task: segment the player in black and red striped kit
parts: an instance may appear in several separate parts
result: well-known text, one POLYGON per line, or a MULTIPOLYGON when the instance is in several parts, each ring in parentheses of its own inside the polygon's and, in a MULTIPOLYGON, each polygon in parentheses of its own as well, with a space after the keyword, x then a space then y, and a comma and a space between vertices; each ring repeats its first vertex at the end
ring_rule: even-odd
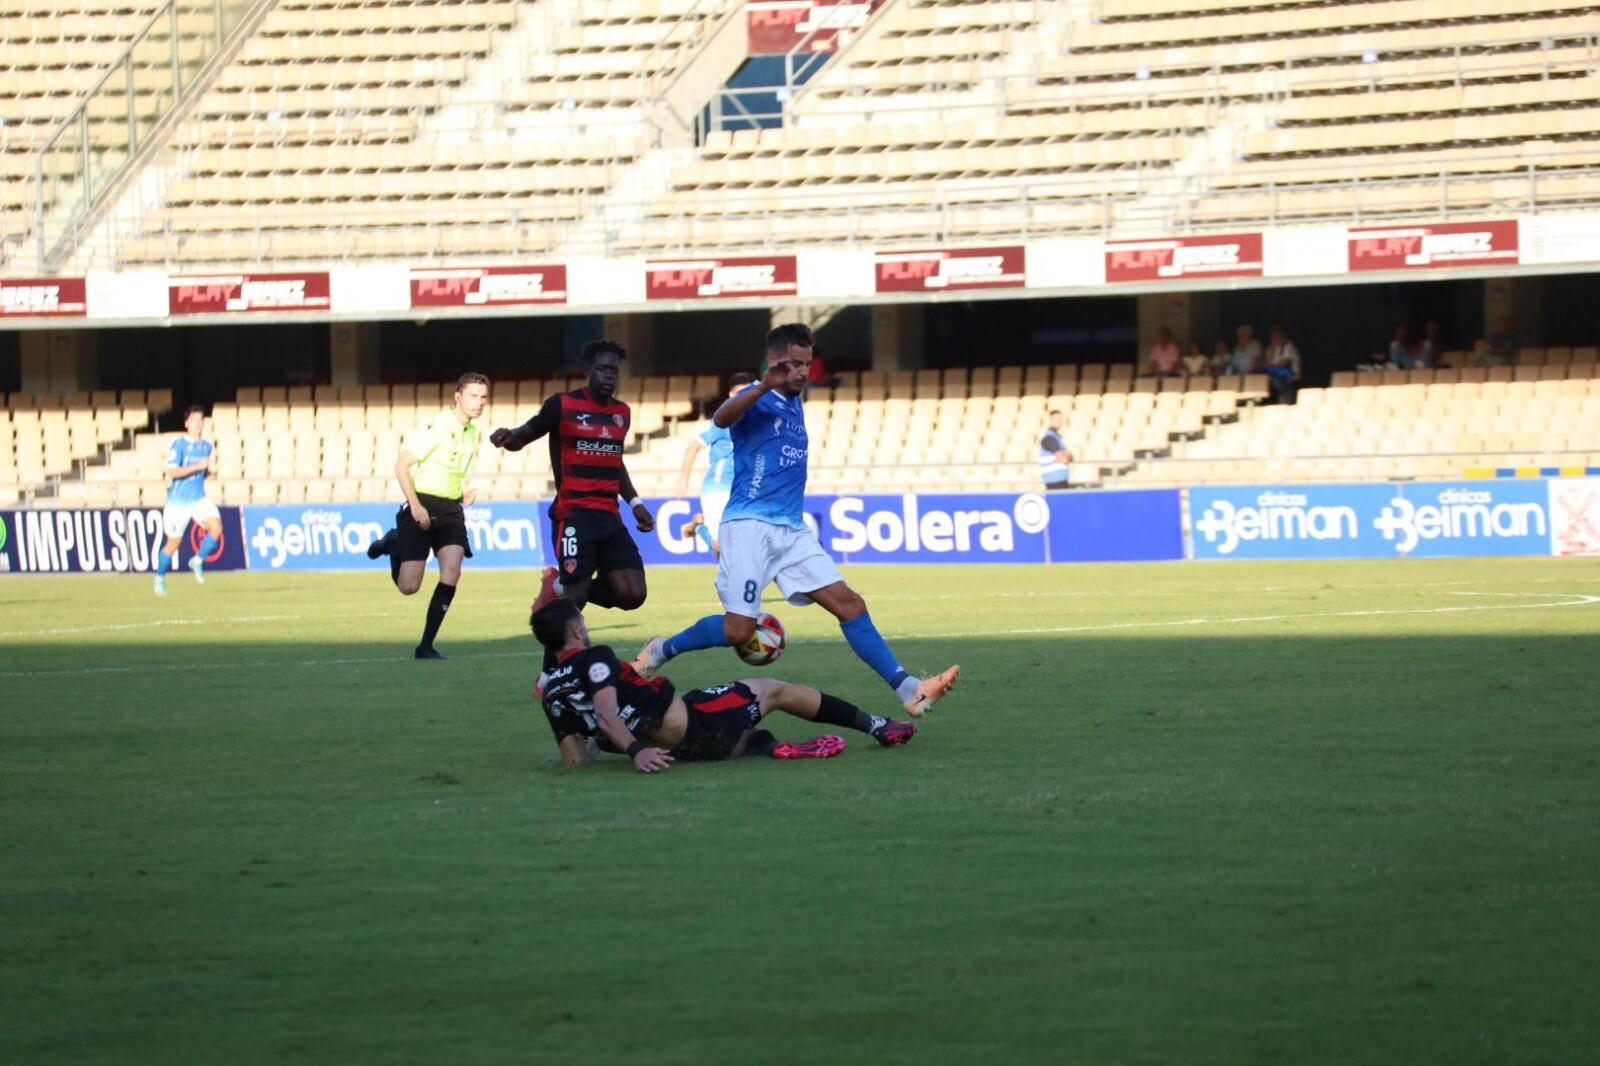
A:
POLYGON ((907 743, 918 731, 913 723, 869 715, 851 703, 808 686, 766 678, 751 678, 679 694, 664 675, 646 680, 608 646, 592 644, 581 610, 570 600, 558 597, 535 612, 531 621, 536 637, 557 660, 536 688, 566 767, 587 764, 593 750, 625 754, 642 773, 666 771, 676 761, 719 761, 747 754, 788 760, 829 758, 844 751, 844 738, 831 734, 800 742, 782 742, 760 726, 765 715, 778 710, 817 724, 834 725, 867 733, 885 748, 907 743))
POLYGON ((530 608, 535 611, 558 595, 573 599, 580 607, 587 603, 630 611, 642 606, 648 594, 640 551, 620 518, 618 496, 628 500, 640 533, 654 530, 653 516, 637 496, 622 457, 631 419, 629 405, 614 398, 626 350, 614 341, 602 340, 587 344, 583 352, 589 379, 583 388, 549 397, 536 415, 520 427, 496 429, 488 438, 494 446, 516 452, 542 437, 549 436, 550 459, 557 491, 551 510, 553 537, 559 568, 545 568, 539 595, 530 608))

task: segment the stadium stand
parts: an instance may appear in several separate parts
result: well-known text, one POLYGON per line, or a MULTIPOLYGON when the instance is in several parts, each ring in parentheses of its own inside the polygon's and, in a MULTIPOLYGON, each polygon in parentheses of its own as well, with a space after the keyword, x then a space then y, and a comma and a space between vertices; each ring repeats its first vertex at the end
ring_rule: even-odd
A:
POLYGON ((1329 389, 1301 389, 1298 404, 1241 408, 1236 421, 1218 425, 1201 439, 1174 442, 1170 457, 1155 458, 1121 474, 1119 481, 1144 485, 1460 477, 1474 471, 1512 468, 1583 469, 1600 465, 1600 442, 1592 428, 1600 422, 1600 374, 1595 348, 1557 349, 1561 362, 1547 364, 1548 352, 1528 353, 1530 361, 1511 367, 1339 373, 1329 389))
POLYGON ((89 463, 128 453, 115 450, 140 438, 135 435, 154 426, 154 419, 172 406, 171 390, 162 390, 57 394, 12 393, 5 396, 0 415, 0 505, 31 499, 36 492, 54 488, 57 506, 112 506, 119 494, 110 486, 92 492, 83 477, 89 463))
MULTIPOLYGON (((1329 389, 1303 388, 1298 406, 1265 405, 1265 377, 1134 378, 1127 363, 843 373, 835 389, 814 388, 808 401, 808 428, 814 443, 811 491, 1024 491, 1037 488, 1035 441, 1051 409, 1065 412, 1077 484, 1145 486, 1266 481, 1457 477, 1479 468, 1573 468, 1600 464, 1591 427, 1600 423, 1600 365, 1595 347, 1531 350, 1517 367, 1339 373, 1329 389), (894 466, 860 464, 861 456, 902 455, 894 466), (906 452, 906 441, 928 442, 921 450, 906 452)), ((394 496, 392 469, 403 432, 448 401, 448 384, 245 388, 213 410, 210 434, 218 443, 217 500, 225 504, 388 500, 394 496)), ((170 392, 7 397, 0 437, 0 494, 8 502, 30 497, 37 506, 153 506, 162 502, 161 457, 172 435, 147 431, 154 415, 171 406, 170 392)), ((645 495, 673 495, 687 448, 721 389, 714 374, 626 378, 621 394, 634 408, 633 451, 627 460, 636 485, 645 495)), ((483 448, 473 480, 486 499, 540 499, 553 491, 545 451, 537 445, 518 454, 483 448)), ((533 414, 548 394, 581 385, 581 380, 557 379, 499 383, 486 425, 517 424, 533 414)))
POLYGON ((647 145, 646 104, 654 89, 692 55, 696 41, 729 6, 704 0, 648 4, 587 4, 569 26, 562 5, 491 1, 461 4, 346 4, 336 0, 294 0, 275 9, 175 137, 165 203, 145 216, 118 253, 121 263, 498 255, 549 251, 641 157, 647 145), (493 100, 470 99, 473 86, 493 86, 493 100))
MULTIPOLYGON (((482 0, 450 5, 394 0, 288 0, 275 6, 157 157, 162 193, 141 200, 113 242, 84 249, 90 265, 657 252, 888 240, 1165 231, 1288 220, 1405 218, 1600 202, 1600 48, 1593 5, 1573 0, 1339 2, 1273 10, 1268 20, 1251 3, 1068 3, 892 1, 761 129, 703 129, 697 147, 666 138, 652 104, 737 5, 725 0, 569 4, 546 0, 482 0)), ((29 16, 30 33, 94 32, 94 39, 14 47, 68 75, 44 90, 22 70, 6 74, 26 90, 16 111, 57 118, 96 60, 152 4, 71 0, 76 21, 29 16)), ((21 177, 34 130, 20 115, 0 128, 8 177, 21 177)), ((3 233, 24 232, 29 189, 8 181, 3 233)), ((31 12, 40 0, 6 0, 31 12)))

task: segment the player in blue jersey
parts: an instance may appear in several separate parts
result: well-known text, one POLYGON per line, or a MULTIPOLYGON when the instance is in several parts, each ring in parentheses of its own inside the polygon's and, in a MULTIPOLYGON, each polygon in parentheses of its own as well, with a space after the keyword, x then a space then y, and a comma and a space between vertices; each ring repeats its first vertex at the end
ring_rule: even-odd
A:
MULTIPOLYGON (((686 452, 681 477, 676 496, 686 497, 691 472, 702 446, 709 449, 708 469, 702 481, 700 493, 701 510, 684 528, 685 536, 698 536, 716 556, 721 554, 717 538, 723 513, 729 500, 732 486, 734 461, 732 437, 729 430, 714 423, 694 438, 686 452)), ((730 397, 758 380, 752 373, 740 372, 730 378, 730 397)))
POLYGON ((730 430, 734 448, 734 484, 720 530, 721 553, 716 586, 725 614, 706 616, 672 638, 651 638, 633 663, 637 671, 647 675, 678 654, 712 647, 741 645, 752 637, 761 609, 761 592, 774 580, 790 603, 801 606, 815 602, 835 616, 851 649, 893 689, 909 714, 918 717, 948 692, 960 673, 957 665, 936 676, 919 680, 902 667, 873 623, 863 599, 843 581, 836 566, 805 521, 803 505, 807 471, 808 440, 802 404, 813 347, 810 329, 799 323, 775 328, 767 337, 768 371, 758 383, 728 398, 715 413, 713 423, 730 430))
POLYGON ((203 439, 205 416, 202 407, 192 406, 186 410, 184 418, 185 433, 173 441, 166 453, 164 473, 168 481, 167 499, 163 514, 163 525, 167 540, 164 550, 157 555, 154 589, 157 596, 166 596, 165 576, 169 569, 177 568, 179 544, 192 522, 206 530, 206 536, 189 565, 198 583, 204 583, 204 562, 220 545, 222 534, 221 514, 205 493, 205 479, 214 469, 214 450, 211 442, 203 439))

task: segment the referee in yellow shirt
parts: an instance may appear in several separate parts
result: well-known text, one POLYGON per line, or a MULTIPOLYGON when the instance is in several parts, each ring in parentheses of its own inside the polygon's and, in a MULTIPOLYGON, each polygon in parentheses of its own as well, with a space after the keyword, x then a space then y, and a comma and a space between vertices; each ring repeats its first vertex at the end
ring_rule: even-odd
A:
POLYGON ((428 607, 422 638, 413 654, 416 659, 445 659, 432 645, 454 596, 464 558, 472 556, 463 507, 474 502, 464 483, 478 450, 479 432, 473 422, 482 415, 488 401, 489 381, 483 374, 468 372, 458 380, 452 407, 412 430, 404 439, 394 471, 407 503, 398 510, 396 526, 368 548, 369 558, 390 557, 391 575, 396 587, 406 596, 415 594, 421 586, 430 550, 439 559, 439 579, 428 607))

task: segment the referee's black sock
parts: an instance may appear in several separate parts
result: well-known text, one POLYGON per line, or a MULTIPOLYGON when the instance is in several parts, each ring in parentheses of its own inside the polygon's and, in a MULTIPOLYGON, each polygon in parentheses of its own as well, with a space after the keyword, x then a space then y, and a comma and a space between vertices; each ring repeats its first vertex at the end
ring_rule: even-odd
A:
POLYGON ((887 720, 877 716, 868 715, 852 703, 825 693, 821 693, 821 703, 815 719, 818 723, 832 725, 872 734, 883 727, 887 720))
POLYGON ((455 585, 447 585, 441 581, 436 585, 428 607, 425 626, 419 648, 431 648, 438 631, 453 599, 456 589, 455 585))

